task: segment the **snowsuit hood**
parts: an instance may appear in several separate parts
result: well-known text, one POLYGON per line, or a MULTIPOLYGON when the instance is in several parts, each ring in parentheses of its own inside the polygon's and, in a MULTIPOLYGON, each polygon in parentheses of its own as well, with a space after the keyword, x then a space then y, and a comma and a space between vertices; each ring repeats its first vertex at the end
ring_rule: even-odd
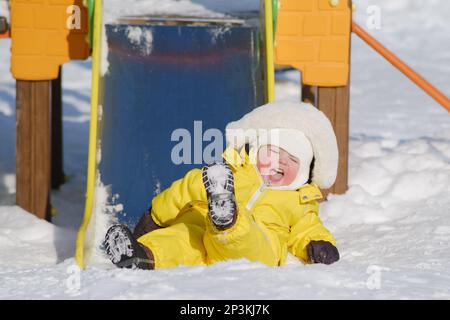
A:
MULTIPOLYGON (((311 144, 315 161, 312 173, 312 182, 324 189, 331 187, 336 180, 338 163, 338 150, 336 137, 331 124, 325 114, 310 104, 301 102, 291 101, 280 101, 264 105, 255 109, 238 120, 230 123, 226 127, 226 135, 227 147, 231 147, 239 150, 246 144, 252 144, 262 135, 266 135, 268 130, 277 129, 294 129, 303 133, 307 138, 311 144)), ((303 174, 299 170, 299 174, 303 174)))
POLYGON ((310 167, 313 156, 313 152, 311 144, 309 140, 302 132, 295 129, 290 129, 279 128, 268 130, 266 134, 259 135, 256 139, 249 144, 249 156, 251 163, 255 165, 257 162, 258 152, 262 146, 269 145, 273 145, 283 149, 300 160, 300 164, 299 169, 295 178, 289 185, 271 186, 269 187, 281 190, 295 190, 307 183, 310 173, 310 167))

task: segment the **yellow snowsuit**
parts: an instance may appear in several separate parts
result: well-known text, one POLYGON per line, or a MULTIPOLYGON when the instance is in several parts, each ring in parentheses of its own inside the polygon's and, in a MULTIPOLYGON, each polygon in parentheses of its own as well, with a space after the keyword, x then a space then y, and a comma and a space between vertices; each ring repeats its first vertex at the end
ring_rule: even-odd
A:
POLYGON ((270 266, 284 265, 288 250, 293 254, 307 263, 309 259, 305 249, 311 240, 324 240, 336 244, 334 237, 323 225, 318 215, 319 204, 317 200, 323 198, 319 189, 315 184, 308 184, 295 191, 265 188, 256 167, 250 163, 248 156, 243 147, 240 155, 235 149, 229 148, 222 154, 226 162, 231 166, 234 176, 235 194, 238 206, 238 217, 236 223, 229 229, 220 232, 213 226, 207 217, 207 198, 202 179, 202 172, 199 168, 191 170, 181 179, 176 181, 167 189, 153 199, 151 215, 154 221, 163 228, 152 231, 140 237, 138 241, 150 249, 155 257, 155 268, 167 268, 182 265, 205 265, 228 259, 246 258, 252 261, 258 261, 270 266))

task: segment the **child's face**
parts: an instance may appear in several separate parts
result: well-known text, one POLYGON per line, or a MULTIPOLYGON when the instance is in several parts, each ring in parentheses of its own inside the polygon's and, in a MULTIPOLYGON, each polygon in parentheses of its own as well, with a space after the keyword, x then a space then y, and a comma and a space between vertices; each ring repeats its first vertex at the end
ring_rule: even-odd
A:
POLYGON ((271 145, 267 145, 259 148, 257 159, 257 167, 265 183, 274 186, 285 186, 291 184, 296 177, 300 167, 300 162, 298 158, 290 154, 283 149, 271 145))

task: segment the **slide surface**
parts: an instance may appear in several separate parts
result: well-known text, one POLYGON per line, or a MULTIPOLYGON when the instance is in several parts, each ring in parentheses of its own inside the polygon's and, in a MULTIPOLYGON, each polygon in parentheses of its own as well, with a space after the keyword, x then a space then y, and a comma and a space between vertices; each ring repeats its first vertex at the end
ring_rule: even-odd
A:
POLYGON ((141 216, 151 204, 152 198, 191 169, 220 158, 225 143, 224 132, 226 124, 239 118, 254 108, 265 103, 264 63, 261 59, 261 36, 259 28, 238 24, 221 25, 217 23, 200 25, 185 24, 177 25, 163 25, 149 22, 127 20, 126 23, 108 24, 104 25, 107 46, 102 46, 101 2, 97 2, 94 15, 93 50, 93 77, 88 175, 85 216, 78 235, 76 257, 78 264, 82 267, 89 265, 99 251, 104 233, 110 223, 119 222, 133 228, 141 216), (108 48, 107 60, 102 59, 101 48, 108 48), (102 63, 107 63, 107 71, 102 75, 100 71, 106 68, 102 63))

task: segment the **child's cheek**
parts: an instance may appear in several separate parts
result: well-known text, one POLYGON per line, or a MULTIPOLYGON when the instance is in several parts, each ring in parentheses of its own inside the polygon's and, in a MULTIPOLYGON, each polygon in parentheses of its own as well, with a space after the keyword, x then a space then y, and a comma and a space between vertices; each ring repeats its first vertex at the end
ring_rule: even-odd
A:
POLYGON ((289 168, 286 173, 283 180, 284 184, 288 185, 293 181, 295 177, 295 173, 293 169, 291 168, 289 168))

